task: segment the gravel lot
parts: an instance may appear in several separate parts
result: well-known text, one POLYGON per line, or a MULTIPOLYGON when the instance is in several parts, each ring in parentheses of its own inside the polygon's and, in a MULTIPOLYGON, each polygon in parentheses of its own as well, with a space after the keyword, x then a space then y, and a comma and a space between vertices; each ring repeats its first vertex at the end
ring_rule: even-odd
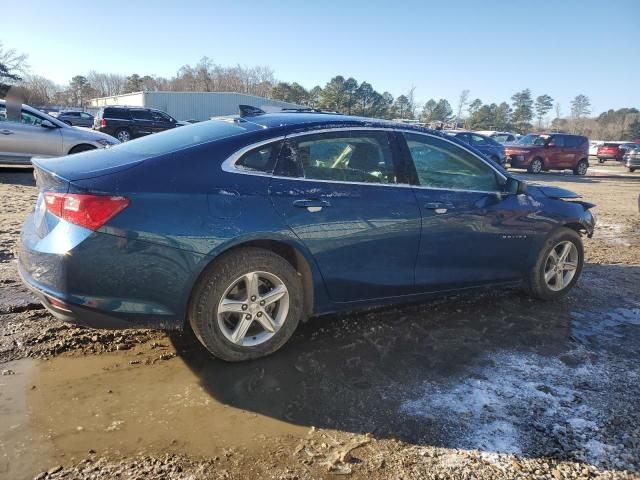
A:
POLYGON ((638 212, 640 176, 605 176, 622 172, 617 166, 599 165, 588 178, 554 173, 523 177, 575 190, 597 205, 598 226, 593 239, 585 239, 586 265, 579 284, 568 297, 557 303, 539 303, 514 290, 455 296, 417 305, 314 319, 303 326, 283 351, 259 361, 230 366, 209 357, 189 335, 140 330, 120 331, 87 330, 65 325, 49 316, 20 284, 16 271, 15 248, 23 218, 36 201, 31 170, 0 170, 0 464, 0 478, 81 479, 108 478, 200 479, 239 478, 312 479, 347 475, 351 478, 383 479, 640 478, 640 216, 638 212))

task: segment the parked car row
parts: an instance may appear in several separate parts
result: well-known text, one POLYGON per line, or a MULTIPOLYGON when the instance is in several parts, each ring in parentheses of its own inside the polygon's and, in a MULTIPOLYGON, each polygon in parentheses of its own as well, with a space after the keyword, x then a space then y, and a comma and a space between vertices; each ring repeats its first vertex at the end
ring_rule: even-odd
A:
POLYGON ((449 135, 457 138, 467 144, 471 145, 484 154, 488 158, 495 163, 503 167, 506 165, 506 161, 505 146, 492 138, 472 131, 456 130, 444 130, 445 133, 449 135))

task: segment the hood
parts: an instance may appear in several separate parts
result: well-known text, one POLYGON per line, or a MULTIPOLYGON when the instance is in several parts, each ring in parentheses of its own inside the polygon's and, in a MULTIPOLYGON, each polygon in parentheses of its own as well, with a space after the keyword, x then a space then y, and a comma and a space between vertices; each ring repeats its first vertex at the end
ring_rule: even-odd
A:
POLYGON ((68 126, 67 125, 61 128, 63 135, 67 140, 72 139, 88 141, 92 141, 105 140, 114 145, 120 143, 117 139, 107 134, 93 130, 89 128, 68 126))
POLYGON ((528 184, 528 194, 535 196, 543 196, 549 198, 559 199, 572 198, 581 198, 581 195, 569 190, 563 188, 545 185, 535 184, 528 184))

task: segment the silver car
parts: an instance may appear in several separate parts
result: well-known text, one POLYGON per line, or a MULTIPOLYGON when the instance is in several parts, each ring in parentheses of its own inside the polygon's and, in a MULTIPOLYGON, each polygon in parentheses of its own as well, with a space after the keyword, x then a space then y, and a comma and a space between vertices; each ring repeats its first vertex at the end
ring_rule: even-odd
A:
POLYGON ((98 148, 105 148, 121 142, 107 134, 70 126, 46 114, 24 104, 16 106, 12 104, 8 106, 4 100, 0 100, 0 164, 11 164, 30 165, 31 157, 51 157, 77 153, 98 148))
POLYGON ((60 121, 72 126, 77 126, 91 128, 93 127, 94 120, 94 116, 90 114, 85 112, 75 111, 63 111, 58 114, 56 118, 60 121))

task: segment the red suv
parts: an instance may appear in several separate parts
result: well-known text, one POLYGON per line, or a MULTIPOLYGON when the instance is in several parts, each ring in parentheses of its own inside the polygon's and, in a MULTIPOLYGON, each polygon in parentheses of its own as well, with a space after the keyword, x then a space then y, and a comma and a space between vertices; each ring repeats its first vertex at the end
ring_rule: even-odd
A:
POLYGON ((589 166, 588 159, 588 151, 589 145, 587 137, 567 134, 548 133, 550 134, 530 134, 522 137, 515 143, 506 146, 506 154, 512 168, 525 168, 531 173, 538 173, 542 171, 571 169, 575 175, 585 175, 589 166))
POLYGON ((597 148, 597 157, 600 163, 610 159, 613 160, 622 161, 625 153, 625 146, 632 144, 610 143, 606 142, 597 148))

